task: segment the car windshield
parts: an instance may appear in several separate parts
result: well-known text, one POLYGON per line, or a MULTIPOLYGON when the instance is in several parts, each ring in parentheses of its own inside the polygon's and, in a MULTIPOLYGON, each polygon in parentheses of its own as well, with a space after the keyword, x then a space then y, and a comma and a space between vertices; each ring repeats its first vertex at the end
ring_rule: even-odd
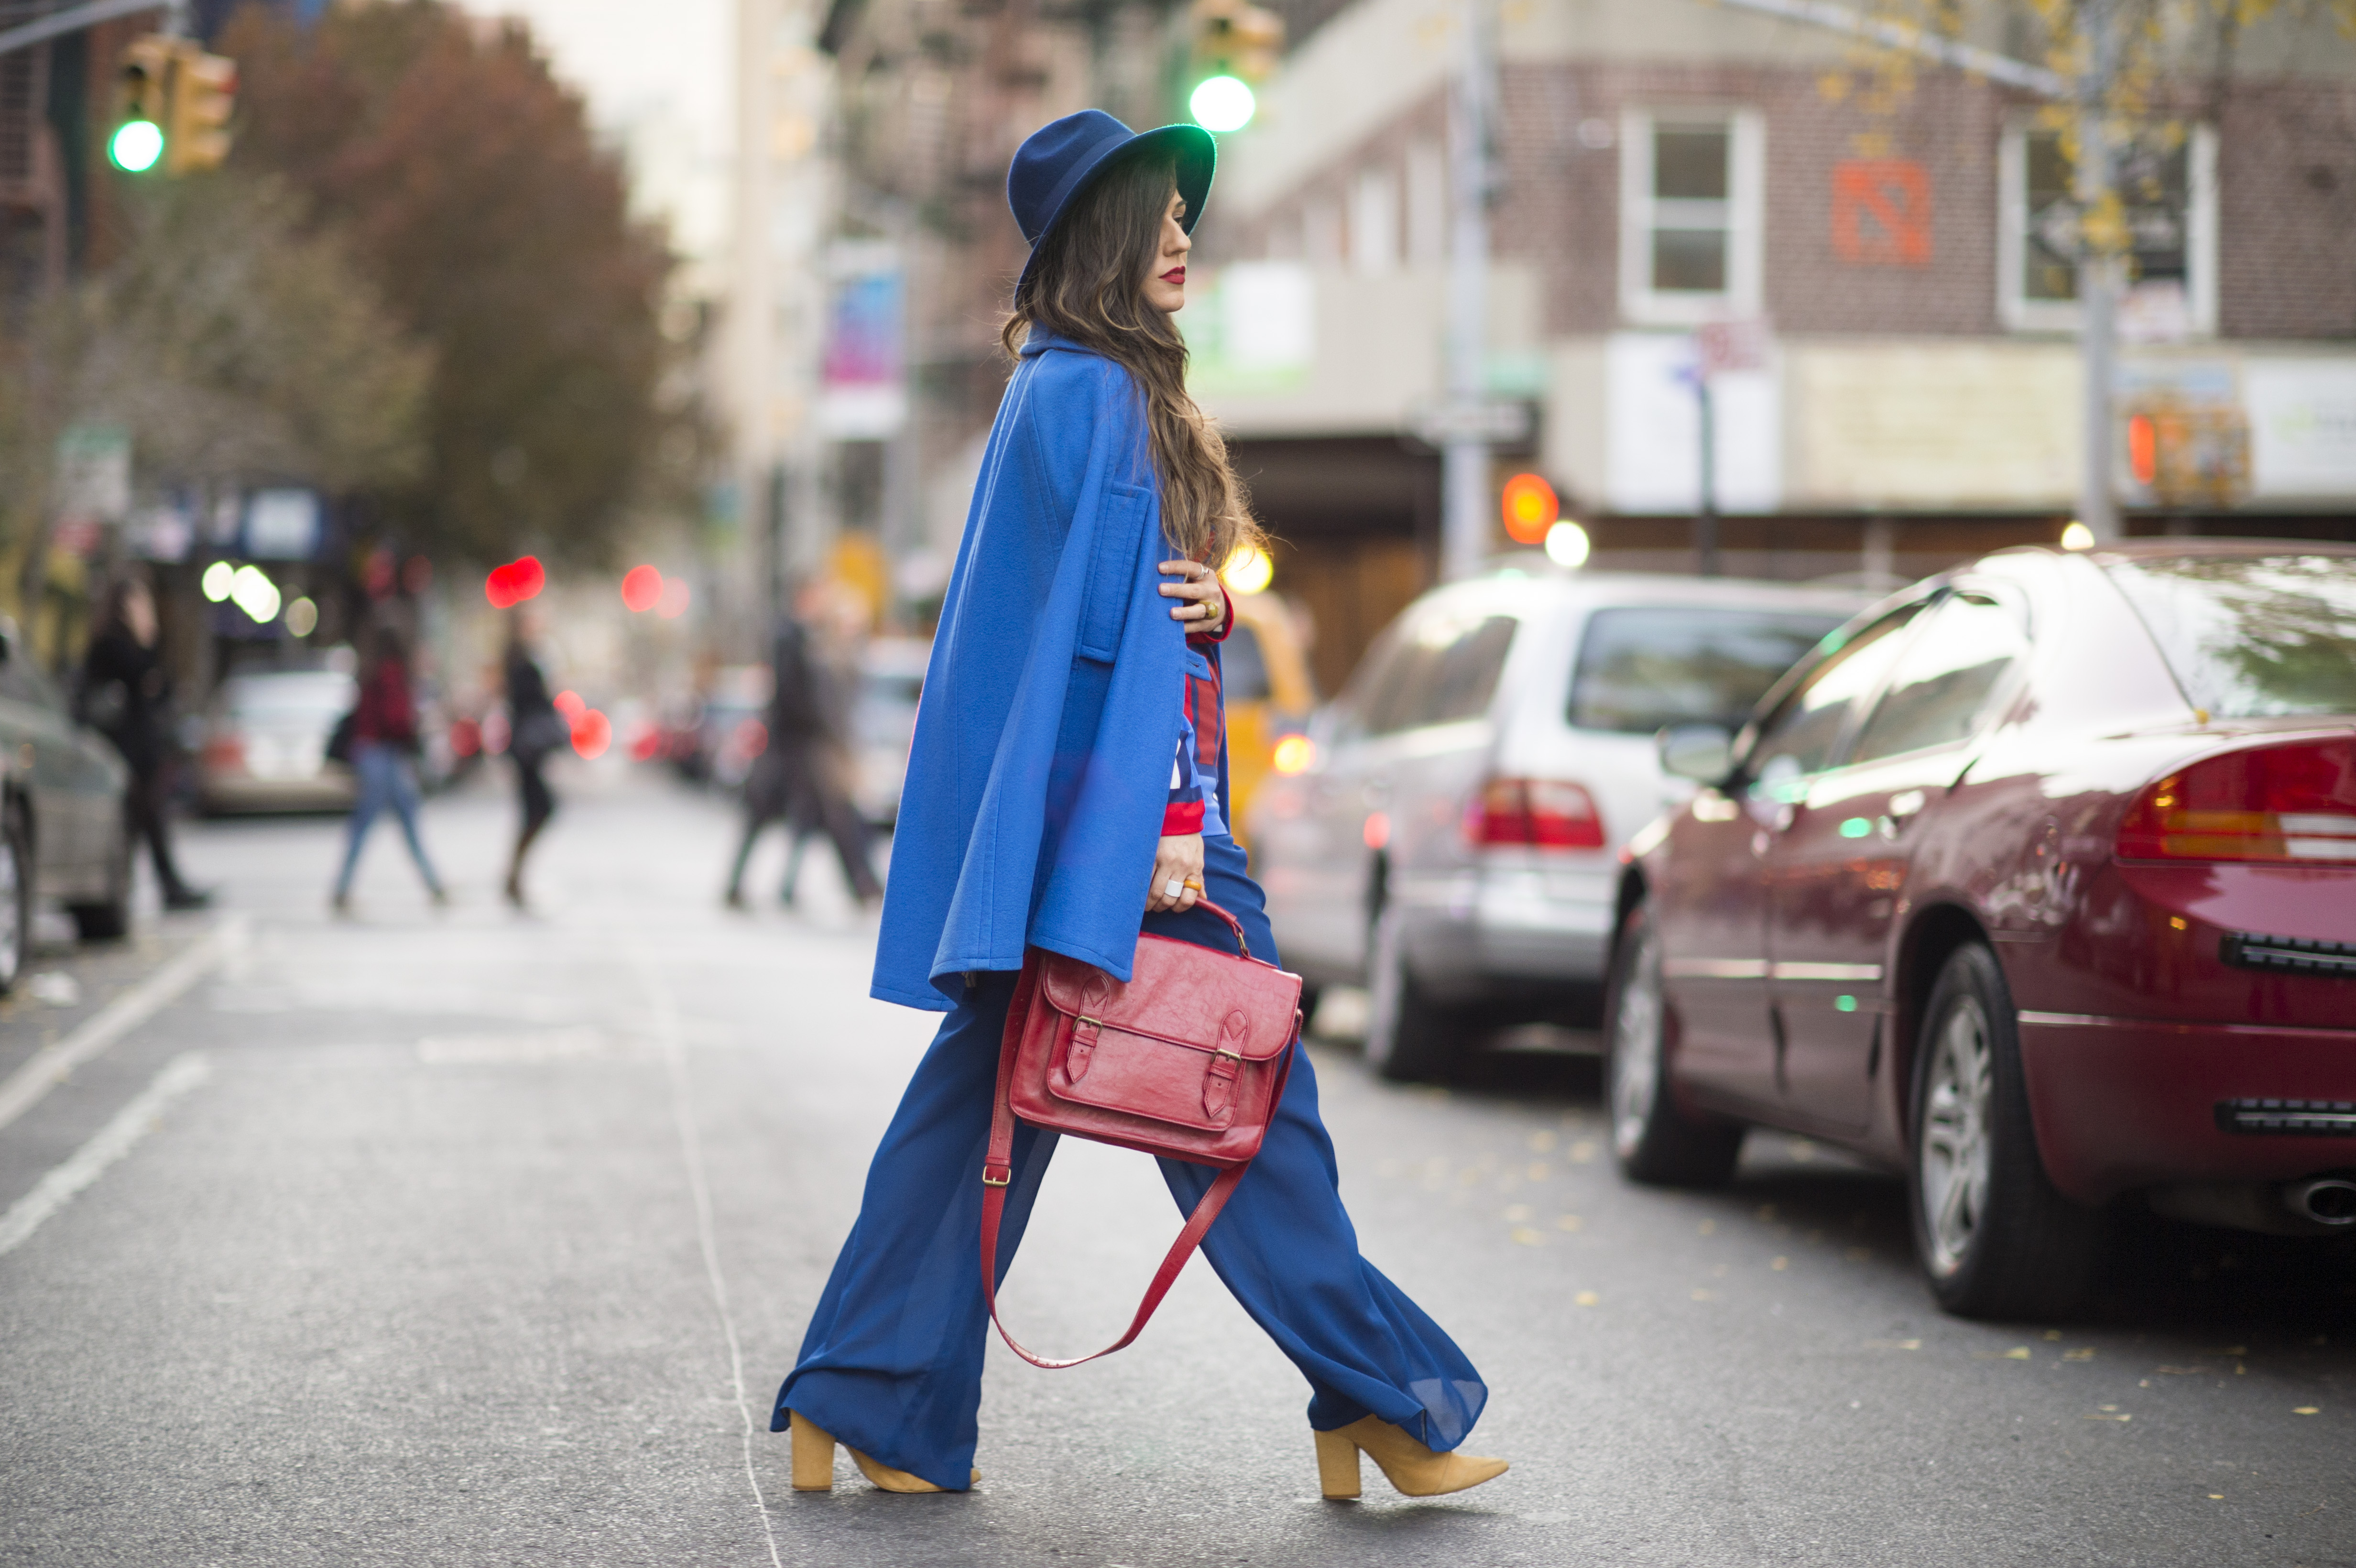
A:
POLYGON ((1649 734, 1678 722, 1712 722, 1738 730, 1770 687, 1842 621, 1838 615, 1811 612, 1729 610, 1719 606, 1604 608, 1590 615, 1580 647, 1568 718, 1575 728, 1649 734))
POLYGON ((223 703, 229 714, 240 719, 338 714, 352 705, 357 690, 352 677, 333 672, 304 672, 233 677, 226 684, 223 703))
POLYGON ((2116 558, 2103 562, 2154 637, 2189 702, 2217 719, 2356 712, 2356 559, 2342 555, 2285 553, 2276 555, 2116 558))

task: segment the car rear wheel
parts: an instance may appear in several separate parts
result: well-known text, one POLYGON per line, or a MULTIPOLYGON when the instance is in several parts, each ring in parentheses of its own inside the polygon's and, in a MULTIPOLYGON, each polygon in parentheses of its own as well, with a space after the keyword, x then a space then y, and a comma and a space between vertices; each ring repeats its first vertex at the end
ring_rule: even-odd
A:
POLYGON ((1415 980, 1406 962, 1400 911, 1387 908, 1376 923, 1373 935, 1365 1058, 1380 1077, 1396 1082, 1430 1082, 1444 1077, 1457 1054, 1462 1022, 1448 1009, 1434 1005, 1415 980))
POLYGON ((127 828, 118 826, 108 862, 108 879, 105 897, 96 901, 72 904, 68 908, 80 937, 85 941, 118 940, 129 934, 131 923, 133 846, 127 828))
POLYGON ((22 811, 11 806, 0 819, 0 996, 13 991, 24 973, 31 938, 34 869, 29 845, 29 836, 22 811))
POLYGON ((1993 953, 1976 944, 1958 949, 1943 966, 1925 1011, 1916 1053, 1912 1155, 1909 1164, 1910 1209, 1918 1257, 1941 1307, 1962 1316, 1980 1317, 2048 1317, 2068 1311, 2090 1290, 2101 1269, 2105 1226, 2100 1213, 2071 1202, 2053 1188, 2039 1158, 2021 1066, 2015 1009, 1993 953))
POLYGON ((1674 1024, 1663 985, 1662 944, 1646 904, 1640 902, 1623 918, 1608 984, 1605 1014, 1606 1072, 1613 1149, 1623 1175, 1648 1184, 1717 1186, 1731 1179, 1746 1131, 1740 1124, 1697 1121, 1676 1104, 1668 1079, 1669 1050, 1674 1024))

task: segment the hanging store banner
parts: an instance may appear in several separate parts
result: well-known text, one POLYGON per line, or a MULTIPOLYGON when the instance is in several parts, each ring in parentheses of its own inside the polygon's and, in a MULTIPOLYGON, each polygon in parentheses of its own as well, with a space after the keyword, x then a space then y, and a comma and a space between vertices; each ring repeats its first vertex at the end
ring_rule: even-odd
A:
POLYGON ((2356 499, 2356 358, 2255 358, 2243 363, 2243 397, 2248 418, 2253 489, 2258 500, 2335 501, 2344 504, 2356 499))
MULTIPOLYGON (((1700 371, 1695 338, 1684 334, 1622 333, 1608 341, 1607 497, 1612 511, 1625 514, 1690 514, 1700 504, 1700 418, 1697 385, 1700 371)), ((1768 354, 1758 368, 1711 375, 1717 507, 1726 513, 1772 512, 1781 505, 1783 493, 1783 412, 1779 379, 1768 354)))
POLYGON ((820 433, 834 440, 885 440, 896 435, 906 422, 908 404, 905 345, 905 272, 899 249, 887 241, 855 240, 836 243, 828 254, 830 291, 818 418, 820 433))

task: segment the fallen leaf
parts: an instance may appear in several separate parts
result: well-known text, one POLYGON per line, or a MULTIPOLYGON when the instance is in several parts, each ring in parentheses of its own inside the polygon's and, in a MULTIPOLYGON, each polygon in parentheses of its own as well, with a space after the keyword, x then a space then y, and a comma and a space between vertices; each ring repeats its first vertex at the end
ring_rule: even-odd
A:
POLYGON ((1596 1145, 1591 1141, 1582 1140, 1573 1144, 1569 1151, 1569 1158, 1575 1163, 1587 1163, 1592 1159, 1596 1152, 1596 1145))
POLYGON ((2319 1407, 2314 1406, 2294 1407, 2293 1413, 2303 1415, 2311 1415, 2319 1413, 2319 1407))
POLYGON ((2064 1351, 2062 1358, 2065 1361, 2082 1362, 2090 1361, 2094 1359, 2095 1351, 2090 1347, 2069 1349, 2064 1351))
POLYGON ((1566 1232, 1578 1232, 1582 1228, 1583 1221, 1580 1215, 1567 1213, 1559 1216, 1557 1221, 1558 1228, 1566 1232))
POLYGON ((1698 1222, 1697 1233, 1706 1236, 1714 1233, 1716 1227, 1715 1220, 1706 1219, 1698 1222))
POLYGON ((1975 1359, 2028 1360, 2031 1358, 2028 1347, 2018 1347, 2003 1352, 1986 1351, 1973 1352, 1975 1359))
POLYGON ((1866 1349, 1915 1350, 1921 1348, 1921 1339, 1878 1339, 1866 1341, 1866 1349))
POLYGON ((2131 1421, 2132 1415, 2125 1413, 2091 1413, 2083 1418, 2091 1420, 2124 1423, 2131 1421))
POLYGON ((2204 1375, 2212 1370, 2205 1367, 2182 1367, 2169 1365, 2163 1365, 2155 1369, 2158 1373, 2170 1375, 2204 1375))
POLYGON ((1715 1293, 1706 1289, 1697 1289, 1691 1291, 1691 1299, 1697 1301, 1708 1301, 1715 1298, 1715 1293))
POLYGON ((1544 1161, 1530 1161, 1526 1167, 1526 1179, 1533 1182, 1545 1180, 1549 1172, 1549 1168, 1544 1161))
POLYGON ((1507 1207, 1503 1213, 1503 1218, 1511 1222, 1526 1221, 1530 1218, 1531 1211, 1527 1205, 1517 1204, 1507 1207))
POLYGON ((1788 1269, 1790 1261, 1788 1256, 1777 1256, 1772 1261, 1771 1269, 1777 1271, 1783 1271, 1788 1269))
POLYGON ((2224 1494, 2207 1494, 2211 1500, 2223 1500, 2224 1494))
POLYGON ((1532 1133, 1526 1141, 1528 1148, 1534 1152, 1545 1152, 1555 1147, 1557 1136, 1553 1130, 1541 1130, 1532 1133))
POLYGON ((1542 1232, 1526 1226, 1515 1227, 1510 1233, 1511 1239, 1516 1243, 1527 1245, 1544 1245, 1545 1238, 1542 1232))
POLYGON ((1593 1307, 1599 1304, 1600 1298, 1595 1291, 1579 1291, 1572 1299, 1575 1307, 1593 1307))
POLYGON ((2051 1341, 2061 1340, 2063 1337, 2062 1331, 2056 1329, 2047 1329, 2042 1336, 2045 1340, 2051 1341))

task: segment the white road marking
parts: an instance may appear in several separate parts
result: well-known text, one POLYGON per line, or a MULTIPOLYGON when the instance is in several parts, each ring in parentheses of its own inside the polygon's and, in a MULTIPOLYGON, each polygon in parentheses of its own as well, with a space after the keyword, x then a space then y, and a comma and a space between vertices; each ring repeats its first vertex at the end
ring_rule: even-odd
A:
POLYGON ((138 1096, 65 1161, 53 1168, 0 1218, 0 1256, 11 1252, 126 1153, 157 1124, 167 1104, 208 1078, 210 1065, 202 1054, 189 1051, 174 1058, 138 1096))
POLYGON ((644 978, 652 1005, 657 1036, 668 1068, 674 1116, 690 1186, 708 1283, 725 1339, 734 1397, 741 1419, 743 1460, 774 1568, 782 1568, 782 1560, 755 1462, 755 1423, 745 1385, 740 1338, 733 1317, 718 1253, 711 1195, 698 1130, 693 1117, 682 1032, 674 995, 649 955, 641 947, 633 947, 632 955, 644 978))
POLYGON ((248 928, 242 916, 232 916, 92 1015, 62 1039, 37 1052, 0 1084, 0 1129, 9 1125, 78 1068, 96 1057, 180 995, 215 965, 244 944, 248 928))

